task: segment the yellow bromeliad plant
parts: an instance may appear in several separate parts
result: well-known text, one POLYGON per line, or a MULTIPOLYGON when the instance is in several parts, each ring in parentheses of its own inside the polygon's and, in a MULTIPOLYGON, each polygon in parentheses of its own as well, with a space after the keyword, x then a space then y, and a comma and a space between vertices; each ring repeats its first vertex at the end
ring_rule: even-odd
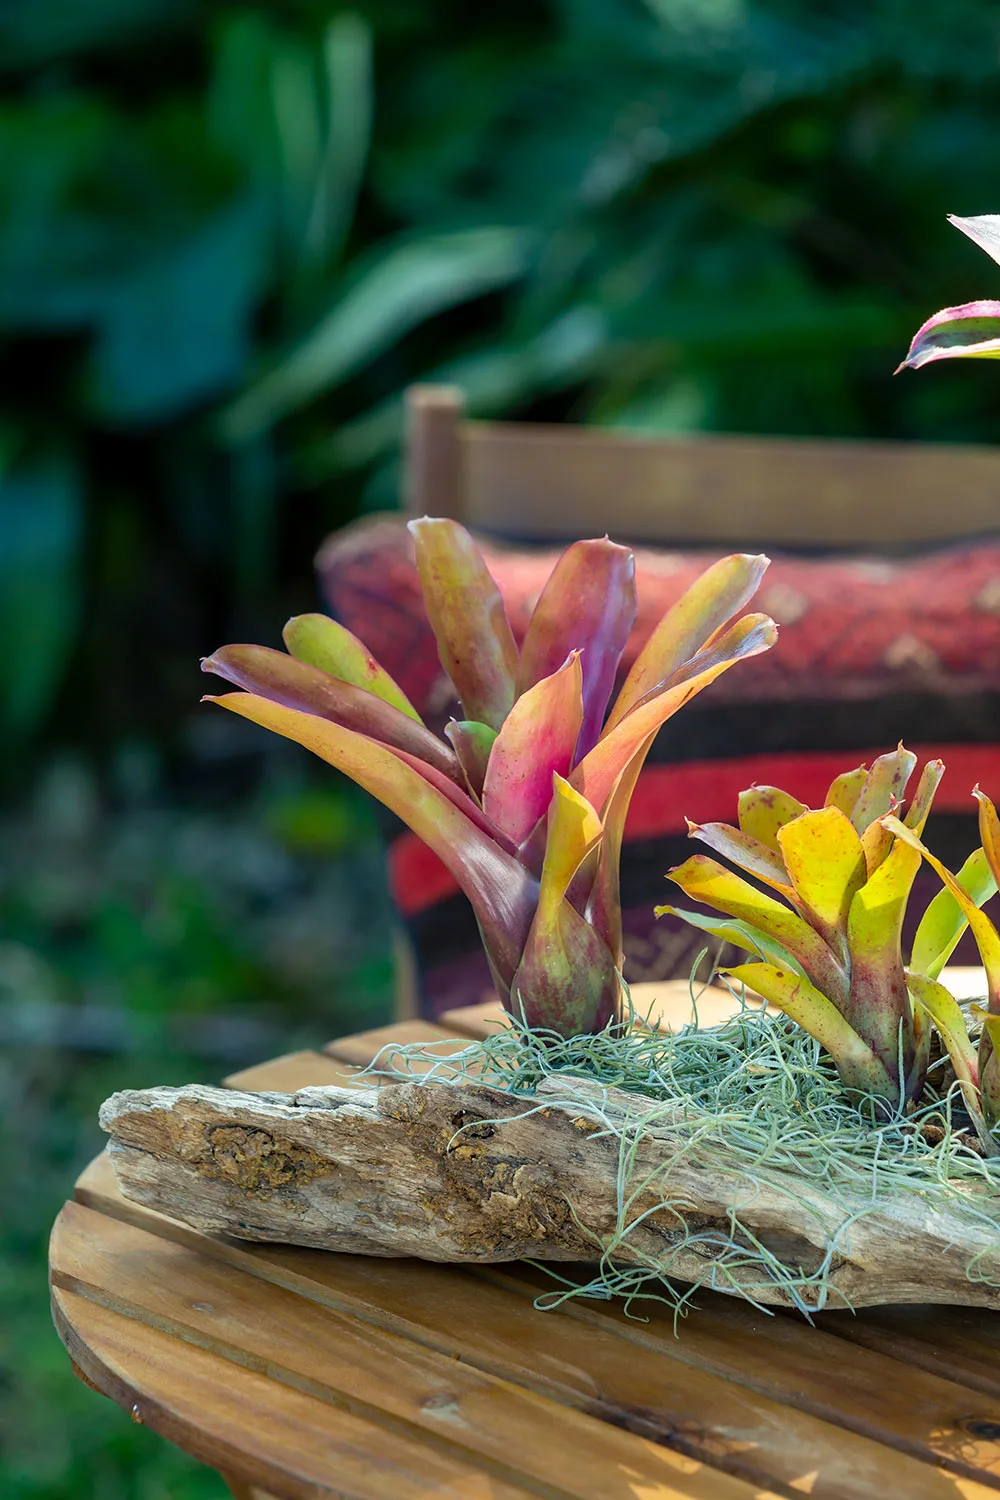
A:
POLYGON ((944 768, 940 761, 927 763, 908 809, 903 801, 917 758, 901 747, 838 777, 830 787, 824 807, 812 810, 776 787, 755 786, 739 797, 738 826, 689 824, 689 833, 740 868, 756 885, 709 856, 695 855, 668 875, 686 894, 720 916, 662 905, 656 914, 674 913, 691 924, 754 955, 752 961, 727 970, 727 975, 781 1009, 823 1044, 847 1088, 883 1097, 897 1108, 920 1099, 929 1063, 930 1023, 936 1025, 951 1056, 985 1146, 995 1149, 987 1128, 1000 1114, 1000 1084, 993 1047, 1000 1037, 1000 939, 979 907, 996 889, 1000 865, 1000 829, 991 803, 981 797, 983 844, 955 876, 944 869, 919 840, 944 768), (970 922, 989 966, 991 1011, 976 1059, 960 1007, 937 980, 942 968, 970 922), (903 965, 901 926, 921 858, 930 860, 946 887, 929 905, 916 934, 909 970, 903 965))
POLYGON ((622 958, 618 868, 625 816, 644 759, 659 728, 698 692, 740 660, 768 649, 775 637, 774 623, 763 614, 738 615, 756 591, 769 560, 762 556, 731 555, 708 569, 662 619, 637 657, 609 714, 607 710, 620 659, 636 616, 633 555, 607 539, 576 542, 561 556, 538 600, 520 647, 513 636, 499 591, 469 533, 452 520, 426 518, 410 523, 423 598, 441 658, 463 710, 439 738, 426 727, 401 690, 350 632, 321 614, 292 619, 283 633, 288 653, 252 645, 227 645, 205 660, 202 666, 246 690, 210 700, 307 747, 380 799, 437 853, 471 901, 499 995, 530 1027, 569 1036, 599 1031, 620 1016, 622 958))

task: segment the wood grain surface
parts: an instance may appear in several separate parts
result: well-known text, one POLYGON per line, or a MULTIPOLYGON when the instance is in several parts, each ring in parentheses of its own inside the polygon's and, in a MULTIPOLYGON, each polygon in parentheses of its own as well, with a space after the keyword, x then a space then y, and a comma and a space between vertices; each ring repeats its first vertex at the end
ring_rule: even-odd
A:
MULTIPOLYGON (((435 1495, 451 1500, 569 1500, 742 1500, 809 1495, 824 1500, 881 1500, 887 1493, 922 1500, 985 1500, 1000 1489, 1000 1314, 912 1306, 822 1315, 814 1328, 793 1314, 764 1315, 747 1305, 707 1293, 677 1331, 667 1307, 648 1302, 631 1317, 617 1304, 571 1301, 553 1313, 535 1310, 535 1298, 555 1285, 544 1272, 523 1266, 470 1269, 324 1253, 206 1236, 122 1198, 103 1155, 83 1173, 52 1234, 53 1316, 80 1375, 133 1416, 223 1472, 239 1500, 398 1500, 435 1495)), ((233 1076, 239 1089, 281 1090, 348 1080, 384 1043, 411 1038, 413 1024, 336 1042, 323 1053, 299 1053, 233 1076)), ((496 1016, 464 1014, 466 1033, 483 1032, 496 1016)), ((456 1036, 420 1023, 421 1038, 456 1036)))

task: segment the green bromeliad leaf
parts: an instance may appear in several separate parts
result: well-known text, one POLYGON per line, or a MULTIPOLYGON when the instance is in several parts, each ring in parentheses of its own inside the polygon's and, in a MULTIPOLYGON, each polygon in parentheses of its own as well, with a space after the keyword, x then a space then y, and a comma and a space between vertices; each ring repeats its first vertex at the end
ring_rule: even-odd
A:
POLYGON ((949 1054, 967 1106, 974 1116, 980 1112, 979 1089, 979 1069, 976 1049, 969 1035, 966 1019, 958 1003, 944 985, 924 974, 907 971, 906 979, 909 991, 915 1003, 923 1008, 936 1027, 949 1054))
POLYGON ((657 918, 667 915, 677 916, 691 926, 724 942, 740 948, 760 959, 770 961, 780 968, 789 969, 806 978, 802 967, 790 953, 779 944, 747 923, 739 920, 714 917, 703 913, 683 909, 667 904, 654 907, 654 914, 657 918))
POLYGON ((888 814, 901 804, 910 777, 918 758, 900 745, 897 750, 878 757, 872 764, 853 810, 852 823, 859 835, 874 821, 888 814))
POLYGON ((874 1093, 884 1097, 898 1097, 898 1090, 883 1064, 853 1029, 832 1001, 805 978, 768 963, 750 963, 723 971, 730 979, 742 984, 782 1010, 821 1044, 831 1056, 846 1087, 865 1093, 874 1093))
POLYGON ((855 805, 867 778, 869 768, 865 765, 861 765, 853 770, 843 773, 832 782, 825 799, 825 806, 835 806, 848 817, 852 817, 855 805))
POLYGON ((966 918, 975 938, 986 973, 990 1013, 1000 1013, 1000 935, 991 920, 977 905, 952 872, 925 847, 916 835, 894 817, 886 818, 886 824, 896 836, 922 855, 936 872, 954 898, 966 918))
MULTIPOLYGON (((950 890, 946 887, 935 895, 926 908, 918 926, 911 951, 910 966, 913 971, 936 980, 968 926, 968 918, 950 890)), ((997 891, 997 884, 984 851, 981 847, 969 857, 954 878, 978 908, 997 891)))
POLYGON ((444 732, 456 753, 470 791, 477 797, 481 796, 490 754, 498 733, 487 725, 469 720, 457 721, 452 719, 445 727, 444 732))
POLYGON ((294 617, 288 621, 282 633, 287 650, 292 657, 376 695, 416 721, 421 722, 420 716, 391 676, 381 667, 360 640, 338 622, 325 615, 314 613, 294 617))

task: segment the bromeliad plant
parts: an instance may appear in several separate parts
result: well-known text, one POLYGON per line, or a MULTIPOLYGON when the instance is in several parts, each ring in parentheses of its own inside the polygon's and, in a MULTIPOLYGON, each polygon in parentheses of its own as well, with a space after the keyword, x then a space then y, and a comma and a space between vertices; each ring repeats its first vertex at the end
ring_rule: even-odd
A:
POLYGON ((905 816, 898 816, 917 758, 902 748, 837 777, 821 809, 810 809, 777 787, 755 786, 739 796, 738 826, 689 824, 689 832, 775 894, 767 893, 708 856, 695 855, 668 875, 686 894, 723 917, 661 905, 656 914, 674 913, 692 925, 753 954, 753 960, 723 972, 782 1010, 823 1045, 848 1090, 879 1096, 900 1109, 921 1099, 930 1058, 931 1022, 939 1029, 985 1149, 997 1150, 988 1128, 1000 1115, 1000 1082, 992 1044, 1000 1039, 1000 939, 979 906, 996 890, 1000 865, 1000 825, 989 799, 980 798, 983 845, 953 877, 922 844, 920 837, 944 769, 940 760, 927 763, 905 816), (977 1059, 959 1005, 937 979, 967 924, 971 924, 990 967, 990 1012, 977 1059), (928 859, 946 886, 928 906, 916 933, 909 969, 903 967, 901 926, 921 858, 928 859))
POLYGON ((437 853, 472 902, 498 994, 531 1028, 567 1037, 601 1030, 620 1016, 622 949, 618 864, 625 816, 644 759, 659 728, 697 693, 738 661, 766 650, 775 641, 775 624, 764 614, 737 616, 756 591, 768 562, 764 556, 731 555, 712 566, 664 616, 637 658, 605 720, 616 672, 636 614, 633 555, 607 539, 575 542, 560 558, 540 596, 519 649, 498 589, 469 533, 452 520, 425 518, 410 523, 425 607, 464 717, 448 723, 443 741, 427 728, 401 690, 352 634, 328 617, 310 614, 290 620, 283 635, 288 654, 255 645, 228 645, 207 658, 202 666, 247 691, 209 699, 310 749, 380 799, 437 853))
MULTIPOLYGON (((926 364, 944 359, 961 357, 1000 358, 1000 300, 981 300, 943 309, 926 321, 917 332, 899 369, 917 369, 926 364)), ((949 214, 949 221, 971 239, 996 262, 1000 264, 1000 215, 984 215, 963 219, 949 214)))

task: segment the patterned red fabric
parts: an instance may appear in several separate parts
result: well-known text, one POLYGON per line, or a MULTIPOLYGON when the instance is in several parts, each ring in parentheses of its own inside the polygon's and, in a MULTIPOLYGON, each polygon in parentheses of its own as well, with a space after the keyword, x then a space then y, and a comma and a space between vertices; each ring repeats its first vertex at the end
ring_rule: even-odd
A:
MULTIPOLYGON (((775 557, 752 607, 770 613, 783 628, 776 647, 722 677, 711 689, 711 701, 771 701, 823 695, 849 699, 917 688, 948 693, 971 693, 1000 684, 1000 542, 992 540, 905 559, 775 557)), ((376 658, 396 678, 418 708, 432 717, 446 709, 451 697, 424 613, 408 534, 399 520, 364 522, 330 540, 318 559, 326 595, 337 617, 359 629, 376 658)), ((661 616, 720 552, 637 549, 635 554, 639 614, 625 654, 625 667, 633 660, 661 616)), ((483 542, 484 556, 502 591, 515 634, 521 638, 536 599, 561 550, 519 551, 483 542)))

